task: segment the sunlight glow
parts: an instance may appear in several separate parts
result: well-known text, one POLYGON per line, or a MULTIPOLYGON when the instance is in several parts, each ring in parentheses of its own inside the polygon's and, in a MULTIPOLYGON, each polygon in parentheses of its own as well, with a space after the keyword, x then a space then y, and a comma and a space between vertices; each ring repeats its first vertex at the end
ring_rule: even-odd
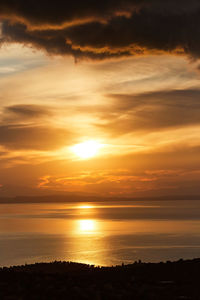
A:
POLYGON ((79 230, 80 228, 80 233, 87 234, 92 233, 95 229, 95 221, 93 220, 80 220, 79 223, 80 227, 79 230))
POLYGON ((77 144, 72 147, 72 152, 78 156, 79 158, 83 159, 87 159, 93 157, 97 154, 99 150, 102 146, 102 144, 101 144, 96 141, 90 140, 91 141, 82 142, 84 143, 77 144))
POLYGON ((80 205, 79 208, 82 209, 89 209, 94 207, 91 205, 80 205))

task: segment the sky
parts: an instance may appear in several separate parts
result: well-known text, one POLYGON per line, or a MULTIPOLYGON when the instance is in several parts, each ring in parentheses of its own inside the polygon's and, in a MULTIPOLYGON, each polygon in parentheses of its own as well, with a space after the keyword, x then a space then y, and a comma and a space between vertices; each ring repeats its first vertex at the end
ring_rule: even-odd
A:
POLYGON ((200 30, 200 3, 196 0, 187 1, 171 0, 166 1, 152 0, 104 0, 100 1, 84 0, 64 1, 2 0, 0 6, 0 196, 37 195, 74 192, 73 193, 123 197, 152 197, 182 195, 200 195, 200 30))

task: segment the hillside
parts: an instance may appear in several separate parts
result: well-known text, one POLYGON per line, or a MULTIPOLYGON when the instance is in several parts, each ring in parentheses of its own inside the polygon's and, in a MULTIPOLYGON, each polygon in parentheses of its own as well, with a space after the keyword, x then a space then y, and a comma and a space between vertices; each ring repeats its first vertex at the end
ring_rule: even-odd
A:
POLYGON ((133 299, 137 300, 146 299, 152 300, 153 299, 171 300, 176 299, 200 299, 200 279, 199 275, 200 263, 200 259, 161 263, 148 263, 136 262, 130 265, 110 267, 98 267, 75 263, 67 262, 40 263, 36 264, 0 269, 0 299, 84 299, 106 299, 110 300, 115 299, 133 299))

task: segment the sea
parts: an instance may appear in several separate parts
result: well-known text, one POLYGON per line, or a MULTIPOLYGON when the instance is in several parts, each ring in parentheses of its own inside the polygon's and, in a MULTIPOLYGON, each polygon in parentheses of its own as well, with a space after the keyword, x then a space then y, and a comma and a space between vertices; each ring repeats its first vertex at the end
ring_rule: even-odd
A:
POLYGON ((106 202, 56 203, 0 204, 0 267, 29 264, 37 262, 64 261, 70 261, 102 266, 129 264, 140 260, 146 262, 174 261, 181 259, 191 259, 200 257, 200 200, 182 200, 159 201, 118 201, 106 202))

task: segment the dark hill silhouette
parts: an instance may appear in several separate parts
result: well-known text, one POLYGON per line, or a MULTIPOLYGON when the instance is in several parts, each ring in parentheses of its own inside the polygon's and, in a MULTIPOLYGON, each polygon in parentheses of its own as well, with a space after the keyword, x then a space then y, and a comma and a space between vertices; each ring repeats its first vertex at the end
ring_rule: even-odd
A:
POLYGON ((75 299, 79 300, 90 299, 96 300, 105 299, 111 300, 118 299, 132 299, 139 300, 146 299, 150 300, 157 299, 161 300, 190 299, 200 299, 200 279, 199 275, 200 265, 200 259, 181 261, 176 262, 156 263, 143 263, 139 261, 129 265, 124 265, 112 267, 98 267, 82 264, 67 262, 39 263, 33 265, 29 265, 0 269, 0 299, 75 299))

